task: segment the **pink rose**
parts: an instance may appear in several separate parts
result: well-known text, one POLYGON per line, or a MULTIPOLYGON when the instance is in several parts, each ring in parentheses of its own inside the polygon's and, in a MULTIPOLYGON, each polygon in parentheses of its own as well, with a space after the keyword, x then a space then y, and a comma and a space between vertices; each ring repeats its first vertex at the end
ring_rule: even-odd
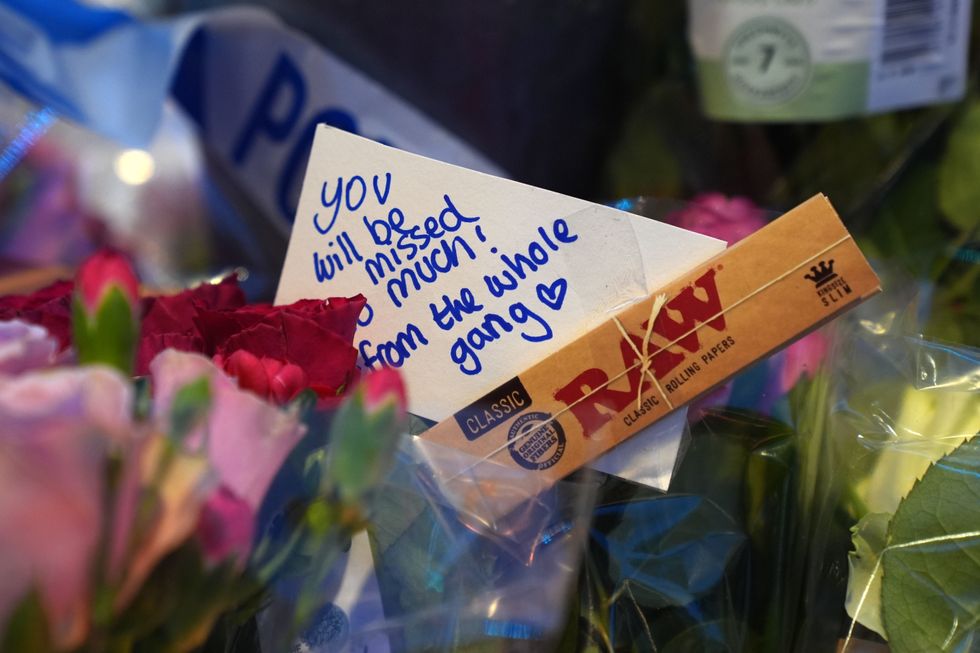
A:
POLYGON ((828 348, 828 340, 821 331, 815 331, 794 342, 783 351, 783 364, 780 371, 779 386, 781 392, 786 393, 803 377, 813 377, 826 355, 828 348))
POLYGON ((198 539, 202 546, 206 561, 212 564, 216 564, 233 557, 240 565, 245 562, 250 551, 255 528, 255 513, 250 506, 227 488, 222 486, 214 492, 204 505, 199 518, 196 531, 198 539))
POLYGON ((188 447, 204 450, 221 483, 256 513, 274 477, 289 453, 301 438, 304 432, 296 414, 270 405, 254 394, 240 389, 237 384, 205 356, 173 350, 166 350, 156 357, 150 365, 153 388, 153 412, 155 420, 166 427, 176 393, 184 386, 203 377, 209 380, 211 388, 211 407, 205 422, 184 440, 188 447))
POLYGON ((133 364, 140 333, 139 323, 140 317, 139 281, 128 259, 118 252, 106 249, 98 252, 84 261, 77 273, 74 291, 72 329, 73 343, 78 361, 83 364, 101 364, 110 365, 129 375, 133 373, 133 364))
POLYGON ((668 216, 667 221, 682 228, 726 241, 730 245, 749 235, 766 224, 763 211, 750 200, 742 197, 727 197, 720 193, 705 193, 694 198, 689 206, 668 216))
POLYGON ((94 556, 107 517, 104 513, 104 477, 108 452, 124 444, 131 434, 131 388, 127 380, 110 369, 97 368, 43 371, 0 379, 0 573, 0 631, 11 611, 34 589, 38 592, 55 644, 64 649, 79 644, 86 634, 91 603, 94 556))
MULTIPOLYGON (((343 505, 355 507, 371 493, 389 471, 400 435, 407 426, 406 393, 400 373, 393 368, 383 368, 365 375, 357 386, 344 399, 334 416, 330 433, 330 451, 324 479, 343 505)), ((355 509, 348 516, 355 516, 359 511, 355 509)))
POLYGON ((396 370, 391 368, 383 368, 365 376, 358 389, 363 391, 365 412, 370 415, 380 412, 390 406, 394 408, 396 419, 400 421, 405 418, 407 407, 407 397, 404 383, 400 373, 396 370))

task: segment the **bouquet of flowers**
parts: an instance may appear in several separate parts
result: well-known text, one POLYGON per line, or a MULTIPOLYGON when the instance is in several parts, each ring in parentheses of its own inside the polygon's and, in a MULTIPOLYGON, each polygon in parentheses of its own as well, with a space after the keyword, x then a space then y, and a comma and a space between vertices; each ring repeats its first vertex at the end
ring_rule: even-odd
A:
POLYGON ((141 298, 137 278, 124 256, 101 251, 83 263, 74 282, 61 282, 29 295, 0 297, 0 576, 0 651, 217 651, 258 649, 254 615, 272 599, 290 605, 291 620, 278 636, 287 647, 324 602, 322 584, 335 560, 370 514, 374 489, 388 469, 405 423, 405 396, 398 373, 387 369, 359 380, 351 341, 363 298, 300 302, 282 307, 247 305, 233 278, 170 295, 141 298))

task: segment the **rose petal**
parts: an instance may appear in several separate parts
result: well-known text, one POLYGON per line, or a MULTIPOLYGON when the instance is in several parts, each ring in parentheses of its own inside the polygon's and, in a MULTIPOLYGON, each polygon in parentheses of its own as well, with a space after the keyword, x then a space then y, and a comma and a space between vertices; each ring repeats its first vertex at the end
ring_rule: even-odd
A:
POLYGON ((71 281, 59 281, 28 295, 11 295, 0 297, 0 320, 20 319, 27 322, 44 327, 57 340, 62 351, 71 345, 71 297, 73 286, 71 281))
POLYGON ((154 385, 153 412, 158 423, 166 425, 174 396, 181 387, 204 376, 211 380, 212 406, 206 425, 208 457, 221 482, 257 512, 271 482, 285 458, 302 436, 303 430, 295 414, 280 410, 251 393, 239 389, 233 380, 206 358, 199 355, 168 350, 161 353, 150 365, 154 385))
POLYGON ((31 587, 37 588, 56 642, 62 648, 73 648, 84 636, 89 610, 93 557, 105 518, 102 508, 104 470, 107 452, 112 448, 124 450, 135 432, 131 422, 132 398, 130 383, 111 369, 93 367, 67 370, 45 370, 0 379, 0 495, 0 608, 0 623, 31 587))
POLYGON ((0 322, 0 374, 19 374, 31 369, 50 366, 54 363, 58 349, 58 342, 49 335, 45 328, 18 320, 0 322))
POLYGON ((165 348, 171 346, 187 351, 195 351, 212 354, 212 350, 198 328, 197 321, 202 312, 220 309, 232 309, 244 305, 244 296, 234 277, 228 277, 217 284, 203 284, 177 294, 147 298, 144 302, 144 315, 142 323, 142 336, 137 364, 137 374, 145 374, 153 357, 165 348))
POLYGON ((202 545, 206 561, 214 565, 230 557, 236 558, 239 563, 243 563, 247 557, 250 550, 255 529, 256 515, 249 505, 226 487, 222 486, 210 497, 203 507, 196 528, 197 536, 202 545))
POLYGON ((249 352, 244 350, 239 350, 232 353, 227 359, 221 360, 219 355, 215 361, 231 376, 237 379, 239 387, 253 392, 263 398, 268 397, 270 381, 268 371, 259 359, 249 352))
POLYGON ((196 334, 172 333, 153 333, 143 335, 140 340, 136 358, 135 376, 144 376, 149 373, 149 364, 158 354, 166 349, 174 349, 187 352, 201 352, 204 347, 202 339, 196 334))

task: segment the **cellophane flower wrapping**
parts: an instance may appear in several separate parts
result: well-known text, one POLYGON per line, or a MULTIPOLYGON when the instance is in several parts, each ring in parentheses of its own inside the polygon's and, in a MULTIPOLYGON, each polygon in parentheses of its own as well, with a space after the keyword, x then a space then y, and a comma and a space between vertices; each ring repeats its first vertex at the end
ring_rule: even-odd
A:
POLYGON ((797 648, 802 651, 861 650, 870 645, 888 646, 895 653, 932 650, 969 651, 980 645, 980 447, 980 350, 923 337, 918 287, 894 273, 883 278, 892 290, 837 322, 829 366, 799 394, 806 447, 802 451, 800 497, 806 531, 807 564, 797 648))
POLYGON ((798 473, 796 461, 799 439, 792 428, 758 410, 720 406, 701 412, 691 425, 686 446, 666 494, 607 476, 602 483, 590 527, 588 549, 562 651, 787 651, 789 644, 803 562, 794 556, 800 519, 793 493, 798 473))
MULTIPOLYGON (((402 441, 393 468, 380 486, 368 530, 384 615, 372 623, 352 617, 350 634, 343 637, 343 650, 440 651, 529 651, 552 650, 563 633, 589 527, 587 521, 598 484, 595 473, 582 472, 546 488, 533 473, 473 457, 467 453, 412 437, 402 441), (508 497, 506 510, 480 500, 482 490, 495 497, 508 497)), ((426 425, 419 420, 413 430, 420 433, 426 425)))
MULTIPOLYGON (((804 565, 797 555, 801 523, 796 498, 800 438, 794 425, 790 389, 815 375, 826 348, 825 334, 820 330, 752 366, 688 406, 688 428, 666 492, 601 474, 594 509, 584 520, 589 524, 587 545, 576 592, 570 597, 569 617, 558 651, 790 651, 798 596, 804 565)), ((644 198, 621 202, 616 206, 734 243, 773 217, 747 200, 711 193, 683 203, 644 198)))

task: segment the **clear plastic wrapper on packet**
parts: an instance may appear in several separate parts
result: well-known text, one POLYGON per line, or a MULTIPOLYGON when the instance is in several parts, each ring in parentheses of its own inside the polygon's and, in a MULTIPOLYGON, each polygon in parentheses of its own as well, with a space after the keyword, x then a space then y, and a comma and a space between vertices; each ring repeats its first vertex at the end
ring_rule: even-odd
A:
MULTIPOLYGON (((545 650, 554 644, 567 618, 567 599, 576 579, 598 479, 587 470, 540 493, 532 473, 499 466, 500 474, 494 477, 485 469, 480 480, 495 482, 513 496, 524 498, 514 511, 502 518, 479 504, 460 505, 453 495, 443 492, 438 479, 450 469, 460 469, 473 464, 472 456, 409 436, 404 438, 393 469, 377 495, 368 529, 383 610, 370 619, 354 613, 348 618, 331 607, 299 642, 296 651, 436 651, 445 650, 528 651, 545 650)), ((272 641, 281 630, 274 621, 260 622, 263 640, 272 641)), ((325 586, 324 594, 336 592, 336 586, 325 586)))
POLYGON ((661 288, 658 294, 632 306, 462 409, 425 433, 424 438, 450 445, 464 445, 489 459, 496 457, 557 480, 651 423, 711 390, 741 369, 880 290, 878 280, 825 197, 815 196, 743 241, 661 288), (536 409, 512 421, 492 423, 478 439, 470 436, 470 417, 502 397, 521 396, 536 409))
POLYGON ((800 500, 807 526, 808 557, 798 651, 929 650, 970 651, 980 646, 980 500, 980 350, 923 338, 914 284, 894 276, 885 283, 898 290, 860 308, 837 325, 830 364, 800 396, 802 411, 799 427, 807 440, 801 462, 800 500))

